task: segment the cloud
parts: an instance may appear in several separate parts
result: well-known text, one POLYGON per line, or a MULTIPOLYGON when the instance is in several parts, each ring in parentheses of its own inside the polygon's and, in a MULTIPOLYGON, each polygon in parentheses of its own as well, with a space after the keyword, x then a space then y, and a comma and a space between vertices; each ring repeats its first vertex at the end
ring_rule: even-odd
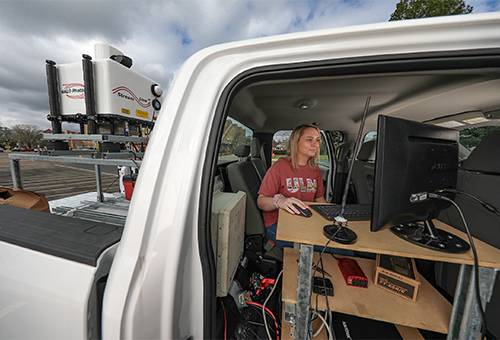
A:
MULTIPOLYGON (((195 0, 174 1, 70 0, 63 1, 40 0, 0 0, 0 126, 37 123, 43 129, 51 126, 45 118, 49 111, 45 69, 45 59, 52 59, 58 64, 80 62, 82 53, 93 55, 95 42, 109 44, 117 48, 133 59, 132 69, 160 83, 166 91, 179 67, 191 55, 208 46, 238 40, 279 34, 360 24, 387 21, 399 0, 195 0)), ((499 1, 471 0, 466 2, 473 6, 475 13, 500 10, 499 1)))
POLYGON ((16 34, 23 35, 33 35, 51 37, 64 36, 71 37, 76 40, 81 37, 105 37, 113 43, 128 38, 131 32, 128 28, 135 15, 140 15, 142 11, 146 11, 145 7, 139 6, 137 2, 123 1, 40 1, 36 0, 30 1, 21 0, 17 1, 1 1, 0 21, 4 27, 16 28, 16 34))

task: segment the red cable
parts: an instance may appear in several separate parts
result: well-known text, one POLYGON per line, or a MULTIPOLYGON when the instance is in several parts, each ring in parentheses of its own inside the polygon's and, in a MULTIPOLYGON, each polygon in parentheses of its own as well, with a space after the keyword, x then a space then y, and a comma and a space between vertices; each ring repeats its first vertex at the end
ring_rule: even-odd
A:
MULTIPOLYGON (((277 340, 279 340, 279 331, 276 317, 274 315, 266 306, 265 309, 270 315, 271 315, 274 320, 276 330, 277 340)), ((247 302, 249 301, 245 302, 249 305, 253 305, 262 308, 260 309, 264 308, 263 305, 253 302, 247 302)))
POLYGON ((224 314, 224 327, 225 325, 224 339, 227 340, 227 321, 225 308, 224 304, 222 300, 220 300, 221 302, 224 314))

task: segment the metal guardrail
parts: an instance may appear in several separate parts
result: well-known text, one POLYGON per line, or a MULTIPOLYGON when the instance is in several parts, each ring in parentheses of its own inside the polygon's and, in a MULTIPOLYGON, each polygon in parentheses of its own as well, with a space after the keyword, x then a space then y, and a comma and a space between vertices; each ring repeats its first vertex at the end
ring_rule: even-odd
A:
POLYGON ((82 134, 50 134, 46 133, 42 135, 44 140, 67 140, 90 141, 95 141, 118 142, 122 143, 129 142, 137 143, 144 142, 148 142, 150 137, 142 137, 122 136, 116 135, 94 134, 90 135, 82 134))
POLYGON ((104 202, 104 197, 103 192, 101 170, 101 165, 122 166, 141 167, 142 161, 130 159, 118 159, 96 158, 84 157, 81 155, 77 154, 73 156, 57 156, 28 154, 11 154, 8 155, 10 166, 12 179, 14 188, 23 189, 22 178, 20 168, 20 160, 32 160, 67 163, 92 164, 95 166, 96 181, 98 202, 104 202))

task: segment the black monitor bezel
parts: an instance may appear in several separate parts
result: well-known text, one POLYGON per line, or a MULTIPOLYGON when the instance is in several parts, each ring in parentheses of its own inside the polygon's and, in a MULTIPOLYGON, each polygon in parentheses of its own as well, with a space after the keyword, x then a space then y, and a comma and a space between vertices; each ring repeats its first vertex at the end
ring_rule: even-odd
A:
POLYGON ((436 218, 441 211, 449 207, 450 203, 425 197, 425 193, 456 187, 458 164, 458 144, 459 132, 445 127, 417 122, 395 117, 380 115, 378 119, 377 140, 377 155, 375 163, 375 174, 370 231, 376 231, 384 227, 390 227, 405 223, 430 220, 436 218), (417 203, 411 203, 410 199, 411 194, 417 194, 417 203), (434 148, 430 155, 425 152, 434 148))

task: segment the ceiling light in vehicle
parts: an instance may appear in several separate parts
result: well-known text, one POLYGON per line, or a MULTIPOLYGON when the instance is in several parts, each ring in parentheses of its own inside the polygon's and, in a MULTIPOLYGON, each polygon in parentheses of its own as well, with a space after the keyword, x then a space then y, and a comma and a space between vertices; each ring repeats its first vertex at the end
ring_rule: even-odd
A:
POLYGON ((301 109, 309 109, 315 106, 316 105, 316 101, 314 100, 306 99, 302 99, 296 102, 296 107, 297 107, 301 109))

